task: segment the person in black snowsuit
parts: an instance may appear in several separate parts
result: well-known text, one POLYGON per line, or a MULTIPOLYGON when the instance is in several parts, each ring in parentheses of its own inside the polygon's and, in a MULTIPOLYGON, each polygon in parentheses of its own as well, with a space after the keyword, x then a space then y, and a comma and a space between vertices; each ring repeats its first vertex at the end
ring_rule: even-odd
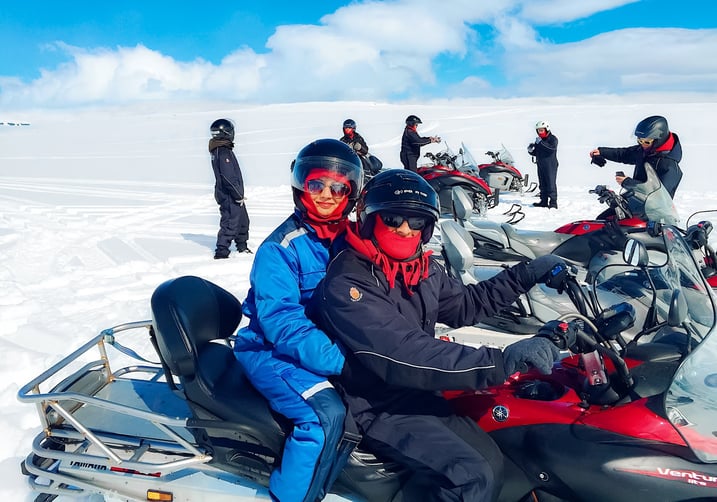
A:
POLYGON ((218 233, 214 258, 220 259, 229 258, 231 242, 235 240, 237 252, 252 253, 247 245, 249 226, 249 218, 245 204, 243 179, 239 164, 233 151, 234 127, 231 121, 227 119, 218 119, 210 125, 211 138, 209 142, 209 150, 211 157, 211 163, 215 178, 215 188, 214 195, 220 211, 220 229, 218 233))
POLYGON ((677 134, 670 132, 666 118, 661 116, 650 116, 639 122, 634 131, 638 144, 628 147, 617 148, 607 147, 598 147, 589 153, 593 163, 601 167, 605 165, 607 160, 635 166, 632 177, 617 174, 615 178, 617 183, 627 189, 635 184, 647 181, 647 176, 645 168, 646 162, 651 165, 665 188, 673 199, 683 175, 679 163, 682 158, 682 148, 677 134))
POLYGON ((530 365, 547 374, 560 353, 548 339, 534 337, 511 344, 504 350, 485 347, 475 348, 434 338, 437 321, 454 327, 475 324, 513 303, 517 297, 539 282, 558 288, 568 272, 564 261, 552 254, 508 268, 490 279, 468 287, 449 275, 422 247, 430 238, 439 214, 438 195, 422 177, 408 170, 392 169, 378 174, 368 182, 357 205, 357 222, 349 226, 346 237, 348 246, 329 265, 326 276, 314 293, 309 312, 321 328, 341 347, 347 360, 334 385, 343 396, 363 438, 362 446, 379 458, 394 461, 409 467, 415 473, 403 488, 404 500, 494 500, 501 488, 504 458, 492 439, 469 418, 455 415, 440 390, 479 389, 504 382, 507 376, 530 365))
POLYGON ((356 122, 352 119, 347 119, 342 123, 343 136, 338 139, 351 147, 359 157, 362 164, 365 182, 380 171, 382 164, 380 160, 374 156, 369 154, 369 148, 365 140, 356 130, 356 122))
POLYGON ((409 115, 406 119, 406 125, 403 133, 400 152, 400 160, 405 169, 415 172, 417 171, 417 163, 420 156, 420 148, 428 144, 441 142, 441 138, 437 136, 425 137, 420 136, 417 132, 417 125, 422 123, 421 119, 415 115, 409 115))
POLYGON ((558 208, 557 199, 557 172, 559 163, 557 157, 558 138, 551 132, 549 123, 545 121, 538 121, 535 127, 538 136, 534 142, 529 144, 527 149, 537 166, 537 171, 539 183, 539 189, 540 201, 533 204, 533 206, 540 207, 558 208))

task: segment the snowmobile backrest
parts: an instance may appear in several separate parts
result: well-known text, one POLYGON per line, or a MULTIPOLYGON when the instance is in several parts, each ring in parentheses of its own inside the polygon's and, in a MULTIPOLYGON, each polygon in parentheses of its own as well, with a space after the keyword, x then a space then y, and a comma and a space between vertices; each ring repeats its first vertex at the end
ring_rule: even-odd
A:
POLYGON ((472 272, 473 265, 474 261, 473 248, 474 243, 469 231, 456 222, 449 220, 441 222, 441 240, 443 244, 443 250, 445 254, 447 268, 453 276, 460 279, 465 284, 473 284, 478 282, 472 272))
MULTIPOLYGON (((195 276, 184 276, 162 283, 153 294, 151 300, 152 319, 160 355, 172 373, 178 377, 191 380, 197 372, 198 359, 206 345, 214 340, 226 340, 235 333, 242 316, 240 302, 231 293, 208 281, 195 276)), ((205 370, 212 371, 212 367, 205 370)))
POLYGON ((473 212, 474 205, 471 196, 467 193, 465 189, 459 186, 452 187, 451 197, 452 195, 453 214, 457 221, 461 222, 469 220, 473 212))

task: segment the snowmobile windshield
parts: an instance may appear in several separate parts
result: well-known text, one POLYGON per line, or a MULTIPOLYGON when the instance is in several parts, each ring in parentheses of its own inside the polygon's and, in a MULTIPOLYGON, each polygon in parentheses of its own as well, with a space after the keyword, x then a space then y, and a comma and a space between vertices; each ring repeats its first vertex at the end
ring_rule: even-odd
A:
MULTIPOLYGON (((668 286, 686 300, 686 316, 681 326, 689 333, 692 349, 676 372, 665 396, 665 410, 670 421, 693 451, 704 462, 717 463, 717 368, 714 362, 717 358, 717 337, 715 333, 715 313, 714 296, 696 264, 690 248, 681 237, 679 231, 672 227, 667 227, 663 235, 669 259, 665 266, 661 268, 668 286)), ((671 292, 670 297, 674 300, 675 294, 671 292)))
MULTIPOLYGON (((633 267, 624 263, 621 254, 605 252, 601 260, 605 265, 596 274, 595 286, 600 305, 611 305, 626 301, 634 307, 636 315, 635 329, 648 333, 637 342, 677 343, 686 355, 678 367, 664 396, 664 413, 698 458, 705 462, 717 463, 717 368, 714 362, 717 358, 716 312, 715 297, 701 272, 690 247, 683 238, 680 230, 672 226, 665 226, 661 236, 652 237, 647 233, 635 233, 630 236, 644 243, 649 257, 649 265, 645 268, 633 267)), ((635 332, 624 333, 634 336, 635 332)))
POLYGON ((514 160, 511 154, 504 145, 501 145, 501 149, 497 152, 498 156, 498 159, 502 162, 506 164, 513 165, 515 164, 514 160))
POLYGON ((645 164, 645 168, 647 175, 647 181, 640 183, 636 183, 632 189, 635 194, 628 198, 628 206, 633 216, 648 221, 652 221, 671 225, 675 225, 679 223, 679 218, 673 201, 669 193, 664 187, 654 170, 649 164, 645 164))
POLYGON ((462 170, 467 169, 465 168, 476 170, 478 164, 466 145, 462 142, 459 154, 458 163, 462 170))

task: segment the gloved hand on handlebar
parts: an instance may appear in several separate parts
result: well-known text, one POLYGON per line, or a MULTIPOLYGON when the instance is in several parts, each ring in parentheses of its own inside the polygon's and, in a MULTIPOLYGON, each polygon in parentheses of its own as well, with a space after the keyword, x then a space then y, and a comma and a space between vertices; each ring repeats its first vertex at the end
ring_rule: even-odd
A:
POLYGON ((575 346, 577 340, 578 326, 576 322, 568 322, 556 320, 551 320, 543 325, 535 336, 548 339, 561 350, 568 350, 575 346))
POLYGON ((561 292, 569 273, 569 270, 563 259, 555 255, 549 254, 537 258, 527 263, 526 267, 529 272, 533 274, 534 279, 536 283, 542 283, 551 288, 556 289, 561 292))
POLYGON ((558 360, 560 356, 560 351, 549 339, 542 337, 532 337, 534 338, 524 339, 507 346, 503 351, 503 363, 506 375, 511 375, 517 371, 524 372, 528 370, 530 366, 534 367, 543 374, 550 374, 554 362, 558 360))

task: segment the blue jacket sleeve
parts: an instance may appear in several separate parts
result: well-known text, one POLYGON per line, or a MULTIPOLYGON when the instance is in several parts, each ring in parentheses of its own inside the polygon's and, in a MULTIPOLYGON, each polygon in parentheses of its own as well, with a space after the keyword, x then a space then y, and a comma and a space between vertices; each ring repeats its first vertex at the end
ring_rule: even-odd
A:
POLYGON ((250 276, 251 286, 255 296, 256 317, 265 339, 273 345, 274 352, 287 356, 296 361, 303 367, 317 374, 326 376, 340 374, 344 363, 344 356, 336 345, 306 316, 305 304, 316 285, 325 273, 325 264, 328 257, 328 249, 315 247, 316 256, 296 256, 291 247, 285 247, 275 242, 265 241, 257 251, 250 276), (314 263, 313 270, 306 271, 302 267, 302 261, 314 263))

